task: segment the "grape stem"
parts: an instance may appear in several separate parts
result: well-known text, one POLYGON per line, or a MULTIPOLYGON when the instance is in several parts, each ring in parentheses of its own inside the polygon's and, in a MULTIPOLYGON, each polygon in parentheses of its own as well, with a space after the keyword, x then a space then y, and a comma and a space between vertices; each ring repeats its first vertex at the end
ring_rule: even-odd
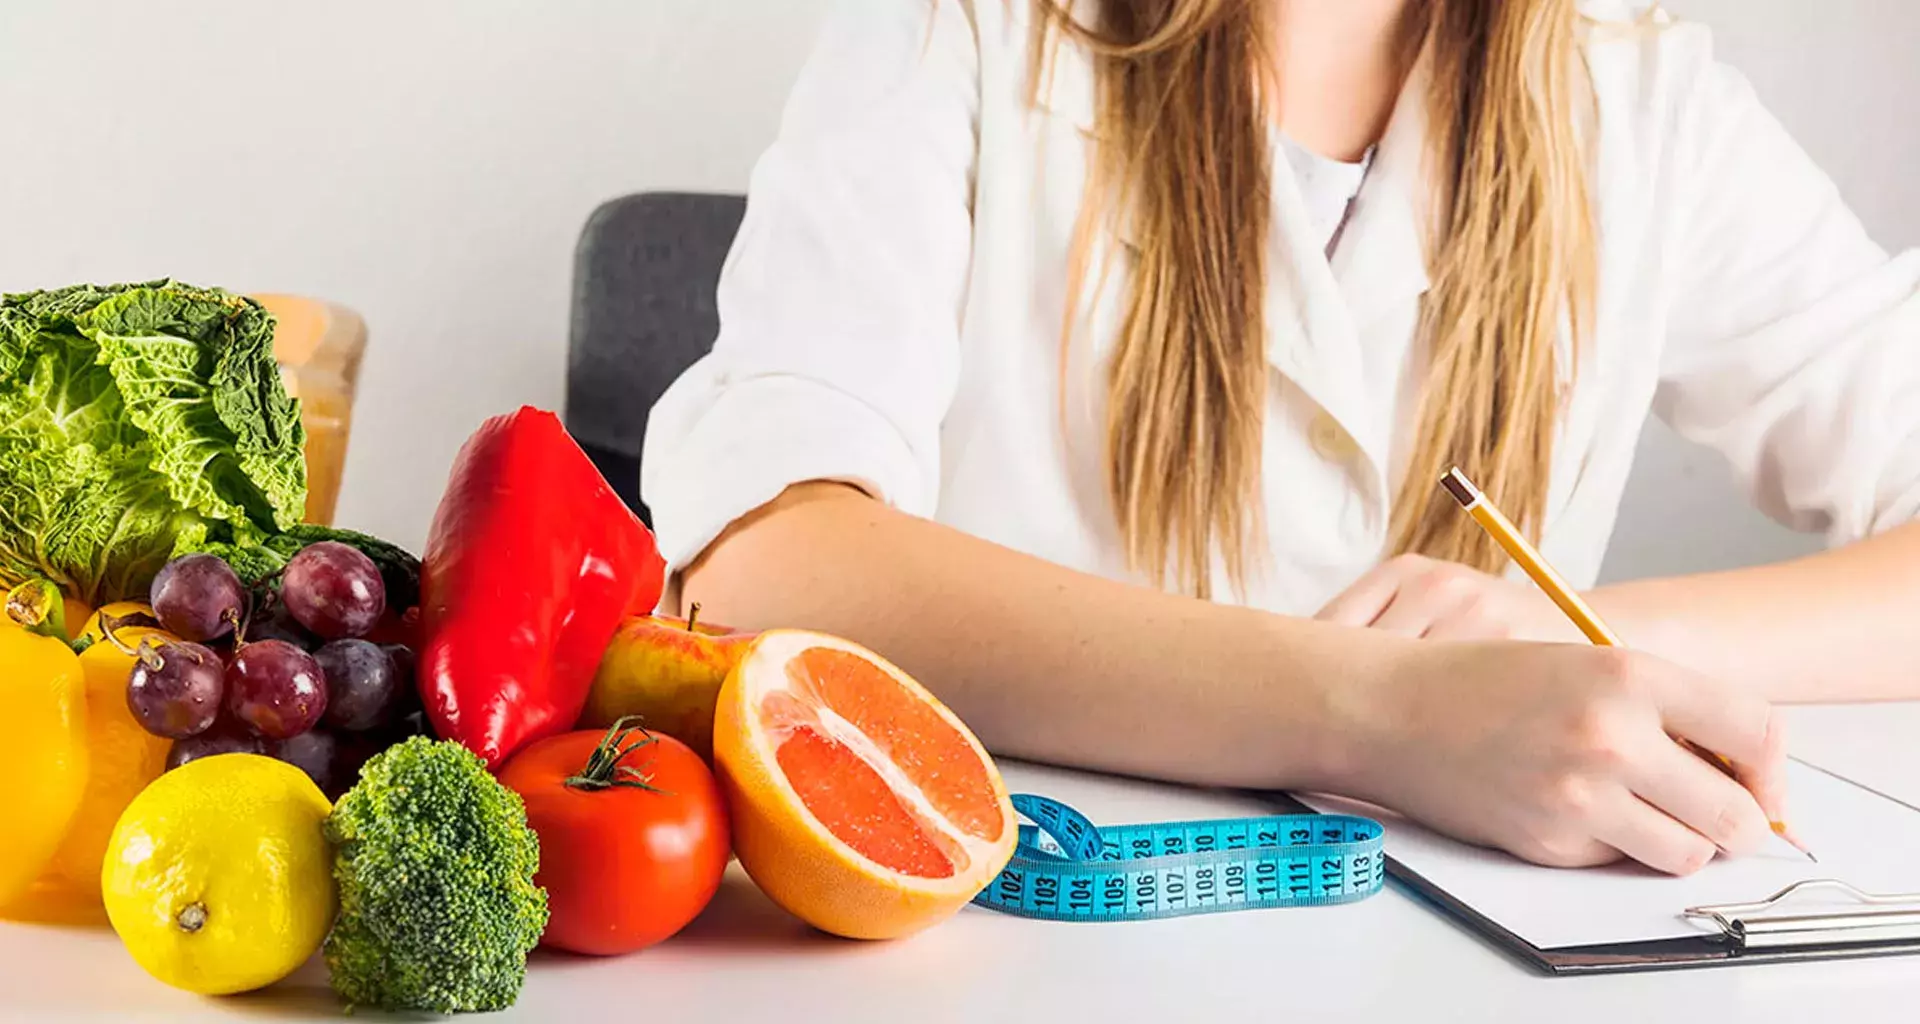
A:
POLYGON ((129 620, 135 616, 118 616, 102 613, 100 623, 103 636, 114 646, 124 654, 131 656, 137 656, 136 648, 131 647, 117 636, 117 629, 127 625, 129 620))
POLYGON ((234 647, 237 651, 248 643, 245 634, 250 624, 253 603, 249 598, 246 602, 244 609, 238 612, 230 608, 222 612, 222 619, 232 623, 234 628, 234 647))
POLYGON ((150 671, 160 671, 164 666, 164 660, 153 644, 151 636, 142 638, 137 648, 130 646, 116 635, 116 630, 128 626, 145 627, 149 622, 154 628, 159 626, 158 621, 142 613, 134 612, 120 617, 103 613, 100 617, 101 630, 104 637, 125 655, 136 658, 150 671))
POLYGON ((598 791, 612 787, 636 788, 663 794, 667 792, 651 784, 652 777, 622 763, 629 754, 658 741, 640 725, 627 726, 628 721, 637 721, 640 716, 622 716, 614 722, 590 756, 580 773, 566 779, 564 785, 570 788, 598 791), (637 731, 642 738, 624 746, 628 737, 637 731))

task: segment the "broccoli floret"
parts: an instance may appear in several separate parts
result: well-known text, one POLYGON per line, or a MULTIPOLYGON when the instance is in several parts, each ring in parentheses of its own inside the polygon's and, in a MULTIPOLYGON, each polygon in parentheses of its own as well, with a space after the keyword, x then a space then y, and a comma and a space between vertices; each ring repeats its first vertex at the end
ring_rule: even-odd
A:
POLYGON ((527 953, 534 947, 548 920, 547 893, 532 882, 539 860, 538 840, 527 824, 522 799, 490 776, 480 758, 458 743, 415 736, 368 760, 357 784, 342 797, 326 822, 325 833, 335 849, 334 875, 339 895, 339 914, 323 949, 333 988, 348 1005, 445 1013, 502 1010, 515 1002, 525 979, 527 953))

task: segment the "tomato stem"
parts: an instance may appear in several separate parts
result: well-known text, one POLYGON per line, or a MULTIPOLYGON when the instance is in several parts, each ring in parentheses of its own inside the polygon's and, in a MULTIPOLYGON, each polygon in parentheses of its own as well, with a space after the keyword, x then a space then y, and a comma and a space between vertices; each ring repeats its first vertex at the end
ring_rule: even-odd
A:
POLYGON ((658 793, 666 792, 650 784, 652 777, 621 763, 632 753, 658 741, 640 725, 626 725, 630 721, 637 721, 641 716, 622 716, 612 724, 579 773, 566 779, 564 783, 569 788, 599 790, 617 786, 642 789, 658 793), (629 744, 626 739, 637 731, 643 737, 629 744))

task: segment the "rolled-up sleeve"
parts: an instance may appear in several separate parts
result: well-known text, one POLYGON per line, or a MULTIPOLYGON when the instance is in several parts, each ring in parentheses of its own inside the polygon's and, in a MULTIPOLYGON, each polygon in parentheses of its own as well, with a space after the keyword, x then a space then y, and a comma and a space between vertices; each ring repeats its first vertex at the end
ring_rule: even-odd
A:
POLYGON ((1683 436, 1710 446, 1724 456, 1758 508, 1790 528, 1825 534, 1829 544, 1850 543, 1912 520, 1920 510, 1920 251, 1891 255, 1872 241, 1836 188, 1762 105, 1737 71, 1704 59, 1698 76, 1677 109, 1670 143, 1679 190, 1668 265, 1673 268, 1670 333, 1654 410, 1683 436))
POLYGON ((840 0, 823 27, 784 111, 778 136, 753 169, 744 220, 723 269, 717 296, 720 327, 714 350, 674 382, 650 412, 642 459, 642 496, 651 510, 662 553, 676 572, 698 557, 729 525, 798 482, 844 481, 914 515, 932 515, 938 502, 941 425, 958 379, 960 319, 971 255, 971 214, 979 96, 976 37, 969 10, 961 0, 840 0))

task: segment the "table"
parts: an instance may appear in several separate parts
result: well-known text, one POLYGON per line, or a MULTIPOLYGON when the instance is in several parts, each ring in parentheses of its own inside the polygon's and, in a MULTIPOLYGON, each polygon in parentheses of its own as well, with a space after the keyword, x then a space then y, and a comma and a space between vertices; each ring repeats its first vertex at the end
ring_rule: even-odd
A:
MULTIPOLYGON (((1657 1019, 1806 1022, 1911 1019, 1920 998, 1920 957, 1571 978, 1539 977, 1394 887, 1364 902, 1341 907, 1239 913, 1120 925, 1035 923, 973 908, 914 939, 882 944, 848 942, 813 933, 763 899, 735 866, 710 910, 670 943, 622 959, 584 960, 539 954, 517 1007, 486 1020, 581 1022, 596 1018, 672 1021, 1046 1021, 1351 1020, 1622 1022, 1649 1013, 1657 1019)), ((211 1001, 169 989, 139 971, 110 932, 0 924, 0 1020, 342 1020, 318 962, 267 992, 211 1001)), ((1788 709, 1791 746, 1802 756, 1840 771, 1869 772, 1890 795, 1920 803, 1920 703, 1788 709)), ((1247 795, 1194 790, 1011 763, 1002 765, 1011 787, 1056 795, 1103 823, 1270 813, 1273 807, 1247 795)))

